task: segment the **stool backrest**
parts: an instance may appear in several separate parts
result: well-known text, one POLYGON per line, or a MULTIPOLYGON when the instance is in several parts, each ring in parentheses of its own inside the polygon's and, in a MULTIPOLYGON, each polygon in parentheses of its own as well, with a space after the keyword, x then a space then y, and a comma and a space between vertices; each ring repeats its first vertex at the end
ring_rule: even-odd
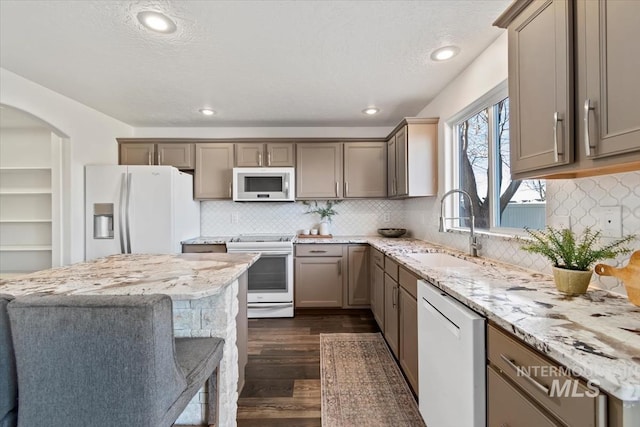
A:
POLYGON ((158 426, 157 415, 165 413, 187 385, 184 376, 176 362, 173 334, 172 305, 169 297, 160 295, 141 296, 30 296, 18 298, 9 305, 9 313, 14 339, 20 398, 19 425, 106 425, 116 425, 106 420, 117 420, 121 425, 158 426))

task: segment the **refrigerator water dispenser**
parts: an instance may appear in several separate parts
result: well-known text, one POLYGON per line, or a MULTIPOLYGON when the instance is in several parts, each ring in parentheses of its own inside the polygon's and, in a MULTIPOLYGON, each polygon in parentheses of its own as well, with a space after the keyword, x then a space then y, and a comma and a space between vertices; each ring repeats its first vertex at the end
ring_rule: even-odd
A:
POLYGON ((92 206, 94 207, 93 224, 93 235, 94 239, 112 239, 114 238, 113 203, 96 203, 92 206))

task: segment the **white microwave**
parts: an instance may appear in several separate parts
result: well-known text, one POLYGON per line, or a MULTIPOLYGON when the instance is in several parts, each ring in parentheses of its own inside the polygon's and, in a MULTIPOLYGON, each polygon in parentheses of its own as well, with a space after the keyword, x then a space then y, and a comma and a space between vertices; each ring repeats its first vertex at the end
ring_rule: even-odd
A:
POLYGON ((295 201, 295 179, 294 168, 290 167, 288 168, 233 168, 233 201, 295 201))

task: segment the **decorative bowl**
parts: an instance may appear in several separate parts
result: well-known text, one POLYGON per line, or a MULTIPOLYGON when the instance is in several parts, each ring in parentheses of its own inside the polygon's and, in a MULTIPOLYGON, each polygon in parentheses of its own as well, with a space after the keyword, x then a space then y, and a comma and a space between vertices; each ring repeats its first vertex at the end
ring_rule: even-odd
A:
POLYGON ((379 234, 385 237, 399 237, 403 235, 407 232, 407 229, 401 228, 381 228, 377 230, 379 234))

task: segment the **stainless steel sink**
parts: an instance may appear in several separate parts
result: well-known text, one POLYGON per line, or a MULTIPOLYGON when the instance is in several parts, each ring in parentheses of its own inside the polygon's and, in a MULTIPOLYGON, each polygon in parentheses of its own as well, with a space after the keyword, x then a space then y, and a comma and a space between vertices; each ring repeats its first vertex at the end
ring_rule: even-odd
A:
POLYGON ((405 254, 406 256, 414 259, 426 268, 476 268, 480 267, 479 265, 444 253, 413 253, 411 254, 405 254))

